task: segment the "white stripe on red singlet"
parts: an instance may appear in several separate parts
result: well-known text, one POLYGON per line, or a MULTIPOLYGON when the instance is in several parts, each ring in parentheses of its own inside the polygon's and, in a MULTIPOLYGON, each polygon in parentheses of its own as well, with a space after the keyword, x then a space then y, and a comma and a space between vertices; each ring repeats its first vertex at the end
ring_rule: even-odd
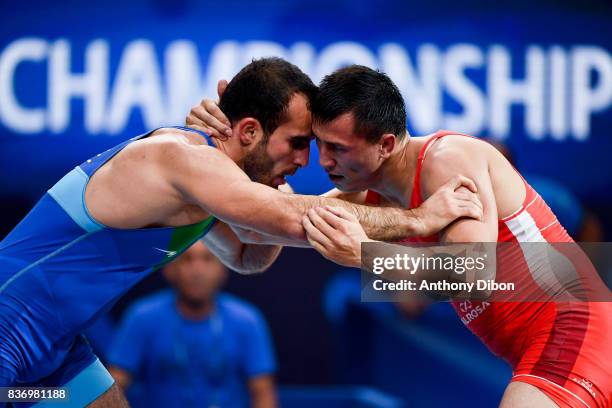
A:
POLYGON ((541 230, 537 226, 534 217, 525 209, 536 200, 534 200, 517 216, 505 222, 505 224, 518 242, 522 250, 523 256, 533 280, 542 290, 550 296, 554 296, 559 290, 563 288, 563 284, 558 280, 551 264, 552 261, 558 261, 565 258, 562 255, 558 254, 560 258, 556 258, 557 252, 554 248, 541 244, 547 242, 541 232, 555 223, 551 224, 541 230))
POLYGON ((512 379, 523 376, 536 378, 537 379, 543 380, 549 383, 570 394, 581 402, 588 408, 590 408, 590 406, 581 398, 577 395, 565 388, 545 378, 529 374, 520 374, 513 376, 512 379))

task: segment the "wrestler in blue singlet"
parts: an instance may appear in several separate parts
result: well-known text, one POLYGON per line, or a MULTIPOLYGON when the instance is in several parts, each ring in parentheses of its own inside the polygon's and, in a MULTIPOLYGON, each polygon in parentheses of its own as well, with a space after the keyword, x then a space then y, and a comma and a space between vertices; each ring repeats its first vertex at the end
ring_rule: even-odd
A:
MULTIPOLYGON (((61 407, 81 407, 94 400, 112 386, 113 380, 93 353, 81 331, 100 314, 105 312, 130 288, 150 273, 172 260, 211 229, 215 220, 213 216, 189 226, 136 229, 118 229, 106 227, 93 219, 86 208, 84 194, 89 178, 102 166, 131 142, 148 137, 153 131, 131 139, 88 160, 67 174, 47 192, 27 215, 0 243, 0 386, 67 386, 71 401, 61 407)), ((214 146, 208 135, 202 133, 209 145, 214 146)))

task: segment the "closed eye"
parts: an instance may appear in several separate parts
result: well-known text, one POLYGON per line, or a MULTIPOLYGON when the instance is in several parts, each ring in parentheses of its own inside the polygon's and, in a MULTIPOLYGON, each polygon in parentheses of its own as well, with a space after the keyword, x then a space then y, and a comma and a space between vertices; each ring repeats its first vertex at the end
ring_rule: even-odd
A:
POLYGON ((292 149, 299 150, 303 150, 309 147, 310 145, 311 138, 309 137, 304 136, 300 136, 298 137, 294 137, 290 139, 290 144, 292 148, 292 149))
POLYGON ((325 145, 328 149, 337 153, 343 153, 347 151, 348 149, 344 147, 337 144, 331 143, 329 143, 325 145))
POLYGON ((345 146, 341 145, 335 143, 325 142, 319 138, 316 138, 316 142, 319 147, 322 145, 328 150, 333 152, 340 153, 344 153, 350 150, 349 149, 349 148, 345 146))

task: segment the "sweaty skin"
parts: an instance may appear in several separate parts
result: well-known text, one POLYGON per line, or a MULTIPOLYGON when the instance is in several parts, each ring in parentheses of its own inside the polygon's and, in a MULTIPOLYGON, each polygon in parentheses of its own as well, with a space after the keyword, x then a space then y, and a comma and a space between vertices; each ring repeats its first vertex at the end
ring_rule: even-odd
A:
MULTIPOLYGON (((376 239, 389 239, 435 232, 424 228, 440 228, 459 216, 472 214, 479 218, 478 206, 469 198, 459 197, 453 202, 452 192, 444 192, 436 205, 448 214, 448 220, 436 220, 432 223, 422 221, 414 211, 390 208, 361 206, 343 202, 337 199, 287 194, 262 184, 252 182, 232 158, 231 141, 216 141, 218 149, 207 145, 200 135, 176 129, 160 129, 147 138, 132 143, 110 160, 94 174, 88 185, 85 196, 87 206, 94 219, 112 228, 138 228, 187 225, 200 221, 211 215, 228 224, 287 239, 307 242, 301 220, 307 209, 326 205, 342 206, 357 216, 366 230, 376 239), (458 201, 470 205, 469 211, 446 211, 458 201), (387 229, 379 229, 379 225, 387 225, 387 229)), ((204 239, 229 268, 248 269, 254 265, 240 265, 251 246, 243 244, 228 226, 220 223, 204 239)), ((279 247, 269 246, 264 260, 256 262, 259 271, 265 269, 278 255, 279 247)), ((456 183, 470 186, 470 182, 460 178, 456 183)))

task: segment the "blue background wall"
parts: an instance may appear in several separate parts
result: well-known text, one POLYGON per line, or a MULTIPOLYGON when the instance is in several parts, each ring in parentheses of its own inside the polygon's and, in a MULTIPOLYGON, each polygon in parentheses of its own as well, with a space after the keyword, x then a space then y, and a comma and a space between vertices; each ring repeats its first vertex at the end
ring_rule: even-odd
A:
MULTIPOLYGON (((0 233, 7 233, 43 192, 68 170, 96 153, 156 126, 181 124, 191 105, 215 94, 217 79, 229 78, 255 56, 280 55, 297 64, 316 81, 344 64, 357 63, 378 67, 389 73, 407 99, 409 131, 418 136, 444 127, 505 142, 512 150, 520 171, 552 178, 570 189, 610 227, 612 223, 612 176, 608 157, 612 148, 612 7, 608 1, 429 1, 264 1, 256 2, 235 0, 208 2, 191 0, 71 1, 53 2, 34 0, 26 2, 5 1, 0 4, 0 207, 0 233)), ((233 277, 228 288, 260 305, 270 322, 280 358, 280 381, 284 383, 337 383, 335 334, 324 318, 320 295, 335 267, 308 250, 288 250, 270 272, 255 278, 233 277)), ((316 163, 317 153, 313 147, 310 165, 290 181, 299 192, 320 193, 332 187, 316 163)), ((119 305, 118 313, 133 297, 164 285, 157 275, 138 287, 119 305)), ((413 373, 395 363, 392 370, 407 378, 413 373)), ((371 333, 386 325, 379 322, 368 326, 371 333)), ((508 373, 498 367, 494 374, 504 378, 508 373)), ((444 338, 444 319, 437 329, 444 338)), ((445 335, 464 330, 453 326, 445 335)), ((396 339, 397 329, 385 338, 396 339)))
MULTIPOLYGON (((503 139, 515 151, 520 169, 553 177, 570 186, 580 197, 592 202, 610 201, 612 194, 610 173, 605 165, 612 142, 609 132, 612 122, 612 29, 609 4, 605 2, 461 2, 442 1, 432 2, 383 1, 289 2, 271 0, 252 4, 246 1, 202 2, 191 0, 145 0, 125 2, 77 1, 51 2, 3 2, 0 35, 0 187, 2 194, 38 194, 59 176, 84 158, 148 128, 181 122, 190 107, 204 96, 213 96, 217 79, 230 77, 254 56, 278 54, 298 64, 316 80, 347 63, 361 63, 379 67, 391 75, 407 99, 409 129, 417 135, 445 128, 503 139)), ((293 181, 300 190, 319 193, 330 185, 316 166, 311 166, 293 181)))

